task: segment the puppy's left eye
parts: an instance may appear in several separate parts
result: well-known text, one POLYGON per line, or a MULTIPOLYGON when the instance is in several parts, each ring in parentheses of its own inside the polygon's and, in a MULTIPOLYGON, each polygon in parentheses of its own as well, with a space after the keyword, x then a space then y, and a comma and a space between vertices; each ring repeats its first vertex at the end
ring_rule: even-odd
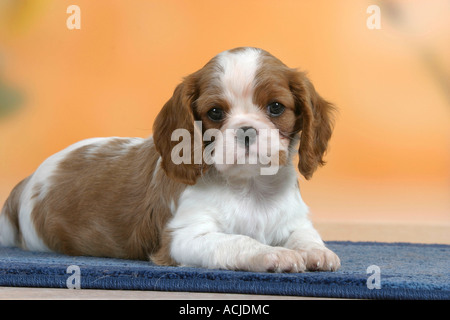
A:
POLYGON ((284 112, 285 108, 285 106, 278 102, 271 102, 267 107, 268 112, 271 116, 275 117, 279 116, 284 112))

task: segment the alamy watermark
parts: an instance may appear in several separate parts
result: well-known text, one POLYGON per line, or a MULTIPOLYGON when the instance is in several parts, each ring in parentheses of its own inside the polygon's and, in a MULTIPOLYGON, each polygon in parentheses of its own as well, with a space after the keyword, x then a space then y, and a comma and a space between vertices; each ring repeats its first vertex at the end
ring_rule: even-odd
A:
MULTIPOLYGON (((366 273, 369 275, 366 282, 366 285, 369 290, 377 289, 377 290, 381 289, 381 270, 379 266, 375 265, 371 265, 366 269, 366 273)), ((81 268, 77 265, 71 265, 66 268, 66 273, 71 275, 66 279, 66 285, 68 289, 81 289, 81 268)), ((185 309, 184 312, 188 312, 185 309)))
POLYGON ((366 273, 371 275, 367 278, 366 284, 368 289, 370 290, 377 289, 381 289, 381 270, 379 266, 375 265, 371 265, 366 269, 366 273))
POLYGON ((70 265, 66 270, 67 275, 68 274, 72 274, 67 278, 66 283, 66 285, 68 289, 81 289, 81 270, 79 266, 77 265, 70 265))
POLYGON ((381 10, 379 6, 377 5, 371 5, 367 7, 366 12, 366 13, 370 14, 366 21, 366 25, 368 29, 372 30, 377 29, 377 30, 381 29, 381 10))
POLYGON ((77 5, 71 5, 67 7, 66 12, 66 13, 71 15, 66 19, 66 25, 69 30, 72 30, 77 29, 77 30, 81 29, 81 10, 79 6, 77 5))
MULTIPOLYGON (((66 14, 70 14, 66 20, 66 25, 69 30, 77 30, 81 29, 81 8, 77 5, 69 5, 66 10, 66 14)), ((366 13, 370 14, 366 21, 367 28, 371 30, 376 29, 381 29, 381 8, 377 5, 369 5, 366 10, 366 13)))

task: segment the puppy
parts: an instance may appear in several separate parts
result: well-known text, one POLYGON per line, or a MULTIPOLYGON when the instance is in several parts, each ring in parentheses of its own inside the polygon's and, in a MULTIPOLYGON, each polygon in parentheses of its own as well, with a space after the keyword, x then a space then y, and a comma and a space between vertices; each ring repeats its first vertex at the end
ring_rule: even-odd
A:
POLYGON ((318 94, 304 73, 290 68, 263 49, 244 47, 222 52, 209 61, 203 68, 188 76, 178 86, 155 120, 151 138, 93 138, 76 143, 46 159, 33 174, 22 181, 13 189, 2 210, 0 217, 0 245, 15 246, 34 251, 52 251, 70 255, 81 255, 150 260, 159 265, 180 265, 260 272, 302 272, 306 270, 335 271, 341 266, 336 254, 327 249, 308 218, 308 208, 301 198, 293 158, 299 152, 298 170, 306 179, 310 179, 317 167, 324 164, 323 156, 332 133, 332 114, 335 108, 318 94))

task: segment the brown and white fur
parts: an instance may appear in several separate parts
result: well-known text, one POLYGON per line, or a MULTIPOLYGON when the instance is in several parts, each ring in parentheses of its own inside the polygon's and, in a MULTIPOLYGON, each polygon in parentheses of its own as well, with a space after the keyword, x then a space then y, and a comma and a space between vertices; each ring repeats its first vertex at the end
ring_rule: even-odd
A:
MULTIPOLYGON (((181 265, 238 270, 281 272, 301 272, 307 270, 337 270, 341 264, 337 255, 327 249, 308 218, 308 209, 300 195, 296 169, 292 163, 298 147, 299 171, 306 179, 310 178, 317 167, 324 164, 323 156, 332 132, 332 105, 320 97, 304 73, 287 67, 279 60, 264 50, 245 47, 222 52, 196 72, 188 76, 178 86, 155 120, 152 137, 146 138, 94 138, 78 142, 45 160, 32 175, 23 180, 13 189, 2 210, 0 217, 0 244, 38 251, 53 251, 71 255, 84 255, 147 260, 162 265, 181 265), (262 129, 277 129, 279 134, 278 144, 270 149, 271 155, 277 155, 277 172, 271 175, 260 175, 261 164, 236 164, 236 150, 226 150, 220 136, 212 143, 197 140, 210 128, 225 133, 240 128, 254 128, 257 136, 262 129), (180 141, 171 139, 175 129, 185 129, 192 137, 191 145, 204 151, 207 146, 214 146, 209 165, 204 160, 175 164, 170 153, 180 141), (221 152, 233 153, 234 163, 221 164, 213 162, 221 152), (223 112, 223 119, 212 119, 209 112, 213 107, 223 112), (275 102, 283 107, 274 114, 267 107, 275 102)), ((245 149, 248 157, 249 148, 259 148, 255 142, 236 146, 245 149)))

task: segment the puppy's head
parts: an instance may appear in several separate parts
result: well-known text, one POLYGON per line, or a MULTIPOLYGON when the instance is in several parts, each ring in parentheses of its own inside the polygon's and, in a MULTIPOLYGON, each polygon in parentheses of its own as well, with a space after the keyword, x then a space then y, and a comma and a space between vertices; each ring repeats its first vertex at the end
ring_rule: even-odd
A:
POLYGON ((306 179, 310 178, 319 165, 324 165, 323 157, 332 132, 332 105, 319 96, 305 74, 294 69, 289 68, 269 53, 260 49, 245 47, 222 52, 211 60, 201 69, 185 78, 183 82, 177 86, 171 99, 166 103, 156 119, 153 130, 154 143, 162 158, 162 167, 169 176, 187 184, 194 184, 197 178, 212 165, 224 175, 246 178, 261 174, 274 174, 276 170, 261 171, 262 168, 275 168, 289 164, 300 135, 298 169, 306 179), (182 157, 181 161, 173 157, 182 157))

